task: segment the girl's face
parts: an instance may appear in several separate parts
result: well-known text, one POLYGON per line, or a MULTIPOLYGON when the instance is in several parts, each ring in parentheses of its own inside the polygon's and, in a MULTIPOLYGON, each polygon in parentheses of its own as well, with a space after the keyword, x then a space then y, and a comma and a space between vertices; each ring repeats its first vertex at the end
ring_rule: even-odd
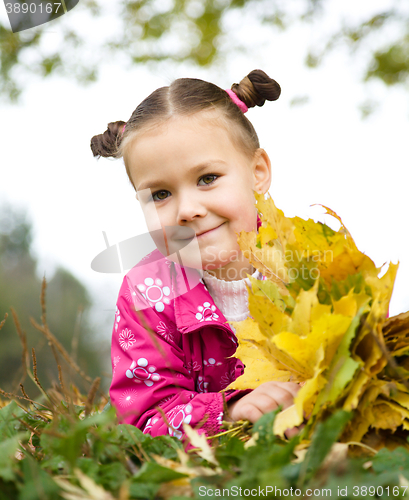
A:
POLYGON ((129 170, 146 218, 149 230, 167 226, 176 226, 176 231, 185 231, 180 227, 190 228, 192 236, 196 235, 195 243, 200 252, 201 267, 217 277, 228 281, 241 279, 255 271, 241 252, 237 240, 240 231, 251 231, 257 229, 257 215, 253 190, 265 193, 271 184, 271 170, 269 158, 263 149, 258 150, 253 159, 249 159, 243 152, 235 147, 227 131, 216 118, 213 111, 200 113, 189 117, 178 117, 137 136, 129 148, 127 159, 129 170))

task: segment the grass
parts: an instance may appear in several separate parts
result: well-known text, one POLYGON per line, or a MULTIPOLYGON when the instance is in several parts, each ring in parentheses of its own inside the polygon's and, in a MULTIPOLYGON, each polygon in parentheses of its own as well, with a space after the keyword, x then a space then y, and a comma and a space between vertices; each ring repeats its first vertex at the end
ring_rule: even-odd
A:
MULTIPOLYGON (((327 489, 334 496, 339 496, 339 489, 346 493, 345 498, 364 496, 364 491, 374 498, 405 497, 409 478, 409 452, 404 448, 377 451, 367 447, 360 447, 362 456, 351 456, 348 444, 336 442, 351 415, 340 411, 316 427, 310 443, 303 441, 302 433, 289 440, 281 440, 272 433, 275 412, 265 415, 254 425, 244 422, 225 424, 224 430, 207 441, 191 430, 189 450, 178 440, 169 436, 151 437, 133 426, 119 424, 108 397, 100 388, 100 378, 91 379, 79 366, 49 329, 46 311, 46 283, 44 279, 41 294, 41 318, 38 322, 31 317, 31 324, 47 339, 58 369, 58 381, 39 381, 35 349, 30 349, 15 310, 10 309, 22 348, 23 375, 19 395, 0 390, 0 500, 91 500, 165 499, 200 498, 225 491, 238 498, 248 497, 247 491, 257 490, 257 496, 281 497, 284 490, 299 491, 298 498, 308 498, 308 488, 327 489), (31 398, 23 382, 28 376, 41 394, 31 398), (82 393, 72 381, 73 372, 82 379, 88 390, 82 393), (374 493, 369 494, 370 487, 375 488, 374 493)), ((7 315, 0 324, 0 330, 7 319, 7 315)))

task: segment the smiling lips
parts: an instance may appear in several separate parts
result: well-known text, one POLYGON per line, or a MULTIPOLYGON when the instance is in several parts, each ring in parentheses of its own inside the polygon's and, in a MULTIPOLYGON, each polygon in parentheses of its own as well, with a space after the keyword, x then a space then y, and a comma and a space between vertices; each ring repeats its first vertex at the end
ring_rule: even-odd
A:
POLYGON ((211 229, 195 235, 198 237, 200 237, 204 235, 208 234, 212 232, 220 227, 221 227, 222 223, 221 225, 216 227, 216 228, 211 229))
MULTIPOLYGON (((203 237, 205 235, 209 234, 217 229, 222 225, 225 223, 222 223, 222 224, 214 228, 210 229, 206 231, 204 231, 195 235, 195 236, 199 238, 199 237, 203 237)), ((189 240, 193 238, 193 236, 189 238, 185 238, 185 240, 189 240)))

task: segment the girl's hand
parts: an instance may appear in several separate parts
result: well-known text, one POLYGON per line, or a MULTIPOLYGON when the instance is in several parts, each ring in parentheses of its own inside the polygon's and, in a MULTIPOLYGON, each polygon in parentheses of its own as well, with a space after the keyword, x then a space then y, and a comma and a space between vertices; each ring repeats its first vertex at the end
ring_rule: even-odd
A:
POLYGON ((226 415, 226 421, 248 420, 254 424, 263 414, 268 413, 276 409, 280 406, 285 409, 293 404, 293 400, 300 388, 299 384, 290 382, 267 382, 262 384, 251 392, 238 400, 228 404, 228 415, 226 415))

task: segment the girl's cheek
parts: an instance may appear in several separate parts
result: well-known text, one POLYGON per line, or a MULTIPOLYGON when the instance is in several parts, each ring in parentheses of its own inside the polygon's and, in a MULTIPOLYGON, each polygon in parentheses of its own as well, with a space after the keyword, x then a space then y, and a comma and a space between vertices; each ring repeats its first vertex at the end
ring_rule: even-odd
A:
POLYGON ((144 214, 147 225, 150 230, 160 229, 162 226, 170 224, 170 208, 165 206, 161 206, 161 204, 156 204, 152 202, 144 207, 144 214))
POLYGON ((239 227, 239 231, 244 231, 249 232, 257 229, 257 214, 254 209, 254 215, 252 210, 250 206, 249 209, 244 212, 239 213, 236 220, 237 224, 237 227, 239 227))

